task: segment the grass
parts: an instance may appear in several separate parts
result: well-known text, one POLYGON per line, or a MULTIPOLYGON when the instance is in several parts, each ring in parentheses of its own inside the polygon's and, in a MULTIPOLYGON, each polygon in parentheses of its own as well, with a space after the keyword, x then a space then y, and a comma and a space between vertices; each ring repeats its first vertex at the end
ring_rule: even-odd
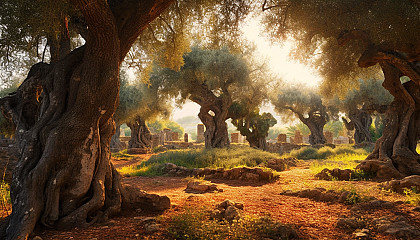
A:
POLYGON ((1 210, 6 213, 9 214, 10 210, 10 205, 11 201, 10 196, 10 189, 9 184, 8 184, 3 181, 1 181, 0 184, 0 196, 1 210))
POLYGON ((332 169, 336 168, 343 169, 353 169, 359 164, 361 160, 365 159, 367 156, 367 154, 359 153, 347 154, 349 153, 343 153, 328 157, 326 160, 317 160, 312 162, 310 166, 311 172, 315 174, 320 172, 325 168, 332 169))
POLYGON ((410 189, 406 188, 405 190, 404 188, 404 193, 406 197, 408 203, 409 203, 416 206, 420 206, 420 194, 415 186, 410 189))
POLYGON ((290 157, 294 157, 302 160, 327 159, 330 157, 338 155, 346 154, 350 154, 367 155, 368 152, 364 149, 356 149, 354 148, 349 145, 344 145, 346 146, 340 146, 333 149, 333 148, 326 146, 319 149, 318 149, 311 147, 304 147, 296 150, 292 150, 290 153, 285 155, 285 156, 290 157))
POLYGON ((188 240, 192 239, 197 240, 204 239, 208 240, 229 239, 287 239, 290 231, 286 226, 278 222, 267 216, 261 217, 250 216, 248 215, 244 216, 239 220, 229 223, 226 221, 211 220, 210 215, 210 211, 207 209, 202 209, 200 210, 188 210, 184 213, 174 216, 169 219, 168 233, 173 239, 188 240))
POLYGON ((171 150, 151 157, 148 161, 144 162, 137 166, 133 167, 127 167, 119 169, 120 172, 125 175, 138 176, 153 176, 162 175, 161 166, 165 163, 172 163, 178 166, 182 166, 188 168, 219 168, 232 169, 230 168, 245 166, 250 167, 254 167, 271 159, 280 158, 280 155, 263 151, 246 146, 234 145, 228 148, 218 149, 197 149, 175 150, 171 150))
POLYGON ((127 149, 123 149, 125 150, 122 150, 116 153, 111 153, 111 156, 114 158, 121 160, 130 160, 136 157, 133 155, 127 154, 127 149))

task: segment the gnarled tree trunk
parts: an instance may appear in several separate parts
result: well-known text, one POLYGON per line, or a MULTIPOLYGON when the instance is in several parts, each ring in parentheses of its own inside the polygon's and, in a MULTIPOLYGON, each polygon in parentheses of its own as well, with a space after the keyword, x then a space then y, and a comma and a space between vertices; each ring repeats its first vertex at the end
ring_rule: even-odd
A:
POLYGON ((116 130, 113 136, 111 137, 110 148, 112 152, 117 152, 122 150, 127 147, 125 143, 121 142, 120 136, 121 134, 120 124, 116 123, 116 130))
POLYGON ((319 113, 318 111, 316 112, 310 112, 308 117, 306 118, 302 116, 304 115, 298 114, 300 120, 306 125, 307 125, 311 133, 309 137, 309 143, 312 145, 324 144, 326 143, 326 139, 324 135, 323 130, 328 118, 328 117, 325 112, 325 114, 319 113))
POLYGON ((342 118, 345 125, 348 130, 353 130, 354 128, 355 132, 354 135, 355 143, 358 144, 365 142, 373 142, 372 139, 369 129, 372 123, 372 118, 369 113, 363 110, 359 109, 352 109, 349 113, 348 118, 349 116, 350 121, 348 121, 344 118, 342 118))
POLYGON ((368 45, 368 48, 359 60, 360 67, 369 67, 379 62, 385 77, 383 85, 394 97, 394 101, 390 105, 386 113, 385 124, 382 137, 376 141, 375 148, 373 152, 357 168, 376 174, 377 178, 381 179, 402 178, 409 175, 420 175, 420 157, 416 150, 417 143, 420 138, 420 68, 419 63, 420 57, 410 59, 406 57, 409 55, 403 55, 391 49, 383 49, 379 46, 368 45), (407 76, 412 80, 401 85, 400 76, 407 76))
POLYGON ((136 116, 133 120, 126 124, 131 130, 131 138, 130 138, 128 147, 131 148, 140 148, 149 149, 151 148, 151 144, 152 136, 150 131, 146 124, 146 123, 140 116, 136 116))
POLYGON ((228 110, 215 106, 211 109, 205 106, 201 106, 198 116, 203 123, 205 125, 206 129, 204 133, 205 143, 205 148, 221 148, 229 146, 230 142, 229 143, 228 131, 226 121, 228 110), (210 110, 212 110, 214 114, 209 114, 210 110))
POLYGON ((121 191, 120 176, 110 162, 110 141, 115 129, 113 117, 118 102, 119 83, 118 79, 119 67, 130 47, 147 24, 167 8, 172 1, 131 1, 122 5, 117 1, 94 1, 73 0, 84 16, 88 29, 88 35, 85 46, 73 51, 60 60, 50 65, 41 63, 33 66, 26 79, 15 93, 0 100, 3 111, 12 116, 17 127, 16 140, 21 156, 14 172, 11 186, 12 212, 0 229, 0 239, 27 239, 36 224, 53 227, 87 226, 98 220, 105 220, 111 215, 119 211, 121 207, 121 191))

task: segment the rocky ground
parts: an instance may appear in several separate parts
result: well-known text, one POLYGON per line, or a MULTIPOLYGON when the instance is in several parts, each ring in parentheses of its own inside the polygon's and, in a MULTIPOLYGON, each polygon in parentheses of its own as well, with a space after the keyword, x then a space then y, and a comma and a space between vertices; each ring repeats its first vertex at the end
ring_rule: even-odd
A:
MULTIPOLYGON (((72 229, 68 231, 44 230, 38 233, 39 239, 149 239, 166 239, 167 219, 188 209, 201 209, 206 206, 213 208, 227 199, 240 204, 243 214, 263 216, 267 215, 281 223, 290 224, 295 227, 300 239, 420 239, 420 210, 414 206, 405 203, 405 196, 385 191, 381 191, 378 187, 378 183, 366 181, 334 181, 316 180, 308 168, 306 163, 301 163, 297 166, 282 172, 276 181, 270 182, 217 179, 206 181, 182 177, 124 177, 124 183, 151 193, 168 196, 171 201, 171 208, 161 213, 150 213, 139 209, 124 213, 108 222, 103 224, 95 224, 86 229, 72 229), (199 185, 208 187, 195 187, 199 185), (193 188, 187 189, 187 185, 193 188)), ((114 162, 117 167, 134 164, 149 157, 142 156, 136 160, 114 162)))

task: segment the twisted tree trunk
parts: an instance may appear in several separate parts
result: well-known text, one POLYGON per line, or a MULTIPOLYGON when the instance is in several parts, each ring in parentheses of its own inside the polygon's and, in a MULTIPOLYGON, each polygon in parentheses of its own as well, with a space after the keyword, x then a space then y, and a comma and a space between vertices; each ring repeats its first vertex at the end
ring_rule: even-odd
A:
POLYGON ((306 125, 307 125, 311 133, 309 137, 309 143, 312 145, 324 144, 326 143, 326 139, 324 135, 323 130, 328 118, 328 115, 321 113, 317 111, 318 112, 310 112, 308 117, 306 118, 301 114, 297 114, 300 120, 306 125))
POLYGON ((119 125, 116 121, 116 130, 114 134, 111 139, 110 145, 111 151, 117 152, 122 150, 127 147, 126 144, 122 143, 120 137, 121 133, 120 124, 119 125))
POLYGON ((94 1, 72 0, 74 4, 79 7, 89 28, 85 46, 73 51, 62 59, 50 65, 41 63, 33 66, 27 77, 15 94, 6 97, 0 100, 3 111, 11 116, 16 125, 16 141, 20 151, 21 157, 14 171, 11 187, 12 212, 0 229, 0 239, 27 239, 36 224, 58 228, 78 226, 87 226, 99 220, 104 220, 121 209, 121 191, 120 176, 110 162, 110 141, 115 129, 113 117, 118 102, 119 83, 118 79, 119 67, 130 47, 147 24, 167 8, 172 1, 132 1, 118 6, 119 2, 94 1))
MULTIPOLYGON (((201 106, 198 116, 203 123, 205 125, 206 129, 204 133, 205 143, 205 148, 221 148, 226 147, 230 145, 228 134, 228 130, 226 122, 226 118, 228 113, 227 109, 225 110, 219 109, 214 112, 214 116, 208 112, 212 109, 201 106)), ((213 109, 217 109, 218 106, 214 106, 213 109)))
POLYGON ((134 120, 126 124, 131 130, 131 137, 129 141, 129 148, 140 148, 149 149, 151 148, 151 144, 152 136, 150 131, 146 124, 146 123, 140 116, 136 116, 134 120))
POLYGON ((387 110, 385 118, 385 124, 382 137, 376 141, 375 148, 373 152, 357 167, 363 171, 375 174, 378 179, 402 178, 409 175, 420 175, 420 157, 416 150, 417 143, 420 138, 420 65, 419 67, 420 54, 413 49, 413 53, 403 55, 387 46, 383 49, 379 46, 369 44, 366 50, 359 60, 360 67, 369 67, 379 63, 385 76, 383 86, 394 96, 394 100, 387 110), (411 81, 401 84, 400 77, 405 76, 409 77, 411 81), (413 58, 408 58, 409 55, 418 56, 413 58))
POLYGON ((344 118, 342 118, 344 122, 347 129, 350 130, 355 130, 354 137, 356 145, 365 142, 373 142, 372 139, 369 129, 372 123, 372 118, 369 113, 363 110, 359 109, 352 109, 349 113, 348 117, 349 117, 350 121, 348 121, 344 118))

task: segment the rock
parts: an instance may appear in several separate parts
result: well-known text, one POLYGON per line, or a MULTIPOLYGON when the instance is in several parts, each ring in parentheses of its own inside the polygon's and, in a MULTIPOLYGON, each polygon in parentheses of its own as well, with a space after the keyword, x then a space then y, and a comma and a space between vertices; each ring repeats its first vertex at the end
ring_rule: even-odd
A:
POLYGON ((378 219, 374 219, 373 222, 376 226, 378 230, 378 232, 382 233, 386 235, 391 235, 397 238, 408 239, 415 239, 419 237, 420 237, 420 230, 416 227, 409 224, 405 221, 402 221, 392 222, 385 218, 380 218, 378 219))
POLYGON ((151 233, 155 232, 159 230, 161 226, 160 224, 152 223, 150 224, 148 224, 144 226, 145 232, 147 233, 151 233))
POLYGON ((187 192, 197 193, 201 193, 210 192, 219 191, 216 184, 212 184, 208 182, 202 181, 191 181, 187 183, 187 188, 184 190, 187 192))
POLYGON ((406 177, 398 171, 394 166, 391 161, 384 161, 372 159, 368 159, 363 161, 356 167, 356 169, 361 170, 366 173, 368 173, 376 175, 375 180, 381 180, 400 179, 404 177, 406 177))
POLYGON ((140 223, 145 225, 147 224, 156 223, 156 218, 152 217, 145 217, 140 219, 140 223))
POLYGON ((141 208, 142 210, 153 211, 163 211, 170 208, 170 199, 166 196, 160 196, 156 194, 149 194, 134 187, 129 185, 123 185, 121 192, 122 194, 123 208, 136 209, 141 208))
POLYGON ((34 236, 36 237, 32 238, 32 240, 44 240, 39 236, 34 236))
POLYGON ((230 222, 234 220, 238 220, 240 217, 239 209, 237 209, 237 208, 233 206, 230 206, 226 208, 224 215, 225 219, 230 222))
POLYGON ((353 230, 358 229, 363 227, 364 225, 361 221, 357 219, 352 217, 353 218, 339 218, 336 224, 336 227, 342 229, 353 230))
POLYGON ((350 169, 346 169, 342 170, 338 168, 336 168, 332 170, 325 168, 319 173, 315 175, 315 178, 317 178, 321 180, 336 180, 347 181, 351 180, 351 177, 354 173, 354 171, 350 169))
POLYGON ((413 175, 404 178, 400 180, 392 180, 381 184, 380 187, 381 187, 387 190, 391 190, 395 192, 403 194, 404 193, 404 189, 412 189, 414 186, 416 189, 420 189, 420 176, 418 175, 413 175))
POLYGON ((286 170, 287 166, 286 161, 283 159, 272 159, 268 161, 267 162, 267 167, 273 169, 277 171, 282 171, 286 170))
POLYGON ((258 174, 250 173, 246 173, 245 176, 244 180, 255 182, 258 182, 259 180, 259 176, 258 174))
POLYGON ((352 234, 354 239, 361 240, 366 240, 370 239, 369 234, 369 230, 367 229, 360 229, 362 230, 357 230, 352 234))
POLYGON ((224 216, 223 213, 224 215, 224 209, 222 212, 220 209, 216 209, 212 211, 210 215, 210 218, 213 219, 220 221, 223 220, 224 216))

